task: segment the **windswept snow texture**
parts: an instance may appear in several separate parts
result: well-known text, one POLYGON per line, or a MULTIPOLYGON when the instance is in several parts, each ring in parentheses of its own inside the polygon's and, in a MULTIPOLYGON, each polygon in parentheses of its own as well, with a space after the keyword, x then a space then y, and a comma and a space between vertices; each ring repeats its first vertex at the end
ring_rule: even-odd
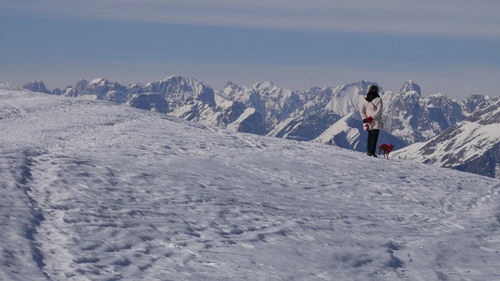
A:
POLYGON ((9 89, 5 86, 0 91, 0 190, 0 280, 339 280, 500 280, 500 211, 499 180, 402 160, 389 161, 372 158, 360 153, 317 143, 292 141, 213 129, 154 113, 99 101, 38 94, 9 89))

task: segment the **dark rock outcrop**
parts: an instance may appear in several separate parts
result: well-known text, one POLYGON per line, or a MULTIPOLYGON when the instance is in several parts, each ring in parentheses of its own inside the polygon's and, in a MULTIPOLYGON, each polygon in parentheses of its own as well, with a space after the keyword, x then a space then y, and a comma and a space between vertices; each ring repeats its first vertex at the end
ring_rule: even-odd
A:
POLYGON ((32 81, 24 84, 22 88, 25 89, 35 92, 38 92, 50 94, 51 93, 46 87, 43 81, 32 81))

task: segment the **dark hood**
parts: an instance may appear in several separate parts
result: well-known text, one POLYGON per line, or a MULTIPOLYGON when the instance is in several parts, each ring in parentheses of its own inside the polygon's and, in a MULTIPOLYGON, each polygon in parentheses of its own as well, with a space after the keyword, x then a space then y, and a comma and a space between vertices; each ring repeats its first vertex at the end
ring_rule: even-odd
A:
POLYGON ((366 101, 370 102, 374 100, 375 98, 380 97, 378 93, 370 92, 369 92, 366 97, 366 99, 365 97, 366 101))

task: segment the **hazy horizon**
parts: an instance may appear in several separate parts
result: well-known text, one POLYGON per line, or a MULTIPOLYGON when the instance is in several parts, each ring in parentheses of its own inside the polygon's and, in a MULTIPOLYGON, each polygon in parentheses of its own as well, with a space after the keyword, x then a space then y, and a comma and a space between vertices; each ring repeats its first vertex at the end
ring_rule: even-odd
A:
POLYGON ((422 86, 425 95, 443 93, 455 98, 462 98, 474 94, 498 96, 497 82, 500 77, 500 21, 497 15, 500 11, 500 1, 483 0, 472 3, 463 0, 413 1, 379 0, 341 1, 312 0, 307 2, 295 0, 257 0, 250 2, 222 0, 198 1, 145 0, 139 3, 128 0, 85 1, 61 0, 6 0, 0 3, 0 23, 4 28, 0 30, 0 80, 19 85, 32 80, 43 80, 49 88, 63 87, 74 84, 77 80, 101 77, 123 83, 155 81, 174 74, 192 77, 219 89, 229 80, 241 85, 250 85, 258 81, 269 80, 284 88, 304 91, 312 86, 335 86, 362 80, 379 82, 384 89, 397 90, 405 81, 412 79, 422 86))
POLYGON ((401 80, 400 84, 392 83, 381 83, 380 81, 365 79, 354 80, 350 81, 346 80, 335 84, 320 83, 302 87, 291 87, 282 83, 267 79, 265 80, 245 81, 247 82, 232 80, 216 81, 211 83, 190 75, 183 75, 174 73, 162 77, 146 80, 139 80, 128 79, 130 80, 111 79, 108 77, 83 77, 70 83, 59 83, 48 82, 42 79, 20 80, 16 82, 6 81, 0 81, 8 83, 9 85, 21 88, 26 82, 43 81, 47 89, 51 91, 57 88, 62 90, 67 87, 73 87, 78 81, 83 80, 91 81, 95 79, 103 78, 112 82, 116 82, 124 85, 137 84, 135 83, 145 84, 163 79, 170 76, 180 76, 193 78, 207 85, 217 91, 221 91, 228 82, 231 82, 244 87, 250 87, 255 84, 260 82, 269 81, 278 87, 291 90, 304 92, 309 90, 314 87, 334 87, 358 82, 363 80, 376 83, 381 86, 384 91, 398 92, 403 84, 410 80, 418 84, 422 90, 422 96, 427 96, 435 94, 445 94, 452 98, 460 99, 477 94, 489 96, 497 96, 492 94, 477 92, 473 92, 468 95, 461 96, 457 96, 452 93, 441 91, 437 91, 429 90, 426 86, 414 79, 401 80))

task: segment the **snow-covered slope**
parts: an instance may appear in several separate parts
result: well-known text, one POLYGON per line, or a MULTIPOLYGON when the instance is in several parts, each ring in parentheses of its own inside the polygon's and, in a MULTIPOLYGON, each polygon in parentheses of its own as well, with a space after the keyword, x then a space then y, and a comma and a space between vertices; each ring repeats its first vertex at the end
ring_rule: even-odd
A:
POLYGON ((361 153, 311 142, 300 142, 224 131, 182 121, 168 116, 101 101, 22 92, 4 87, 0 92, 0 189, 2 193, 0 200, 0 280, 358 280, 498 280, 500 241, 499 180, 402 160, 389 161, 367 157, 361 153))
POLYGON ((324 110, 317 113, 313 113, 306 115, 300 115, 289 118, 279 124, 267 135, 276 137, 296 140, 305 141, 313 140, 325 132, 325 130, 340 119, 340 116, 331 111, 327 110, 324 110))
POLYGON ((363 147, 362 142, 361 144, 362 139, 360 137, 362 129, 354 127, 354 123, 361 124, 360 121, 361 118, 359 113, 353 112, 348 114, 335 123, 326 130, 320 136, 315 139, 315 141, 326 144, 335 144, 338 146, 346 148, 347 147, 351 147, 355 149, 363 147))
MULTIPOLYGON (((362 119, 360 114, 356 111, 346 115, 327 129, 313 141, 316 141, 325 144, 335 145, 343 148, 366 152, 367 142, 367 132, 362 129, 362 119)), ((385 132, 385 130, 381 130, 378 140, 379 144, 385 143, 394 145, 395 149, 399 149, 406 146, 406 143, 400 139, 393 136, 385 132)))
POLYGON ((477 112, 468 118, 434 138, 427 142, 417 143, 401 150, 395 153, 396 157, 407 159, 413 159, 422 162, 479 174, 492 177, 500 178, 500 100, 497 103, 477 112))

